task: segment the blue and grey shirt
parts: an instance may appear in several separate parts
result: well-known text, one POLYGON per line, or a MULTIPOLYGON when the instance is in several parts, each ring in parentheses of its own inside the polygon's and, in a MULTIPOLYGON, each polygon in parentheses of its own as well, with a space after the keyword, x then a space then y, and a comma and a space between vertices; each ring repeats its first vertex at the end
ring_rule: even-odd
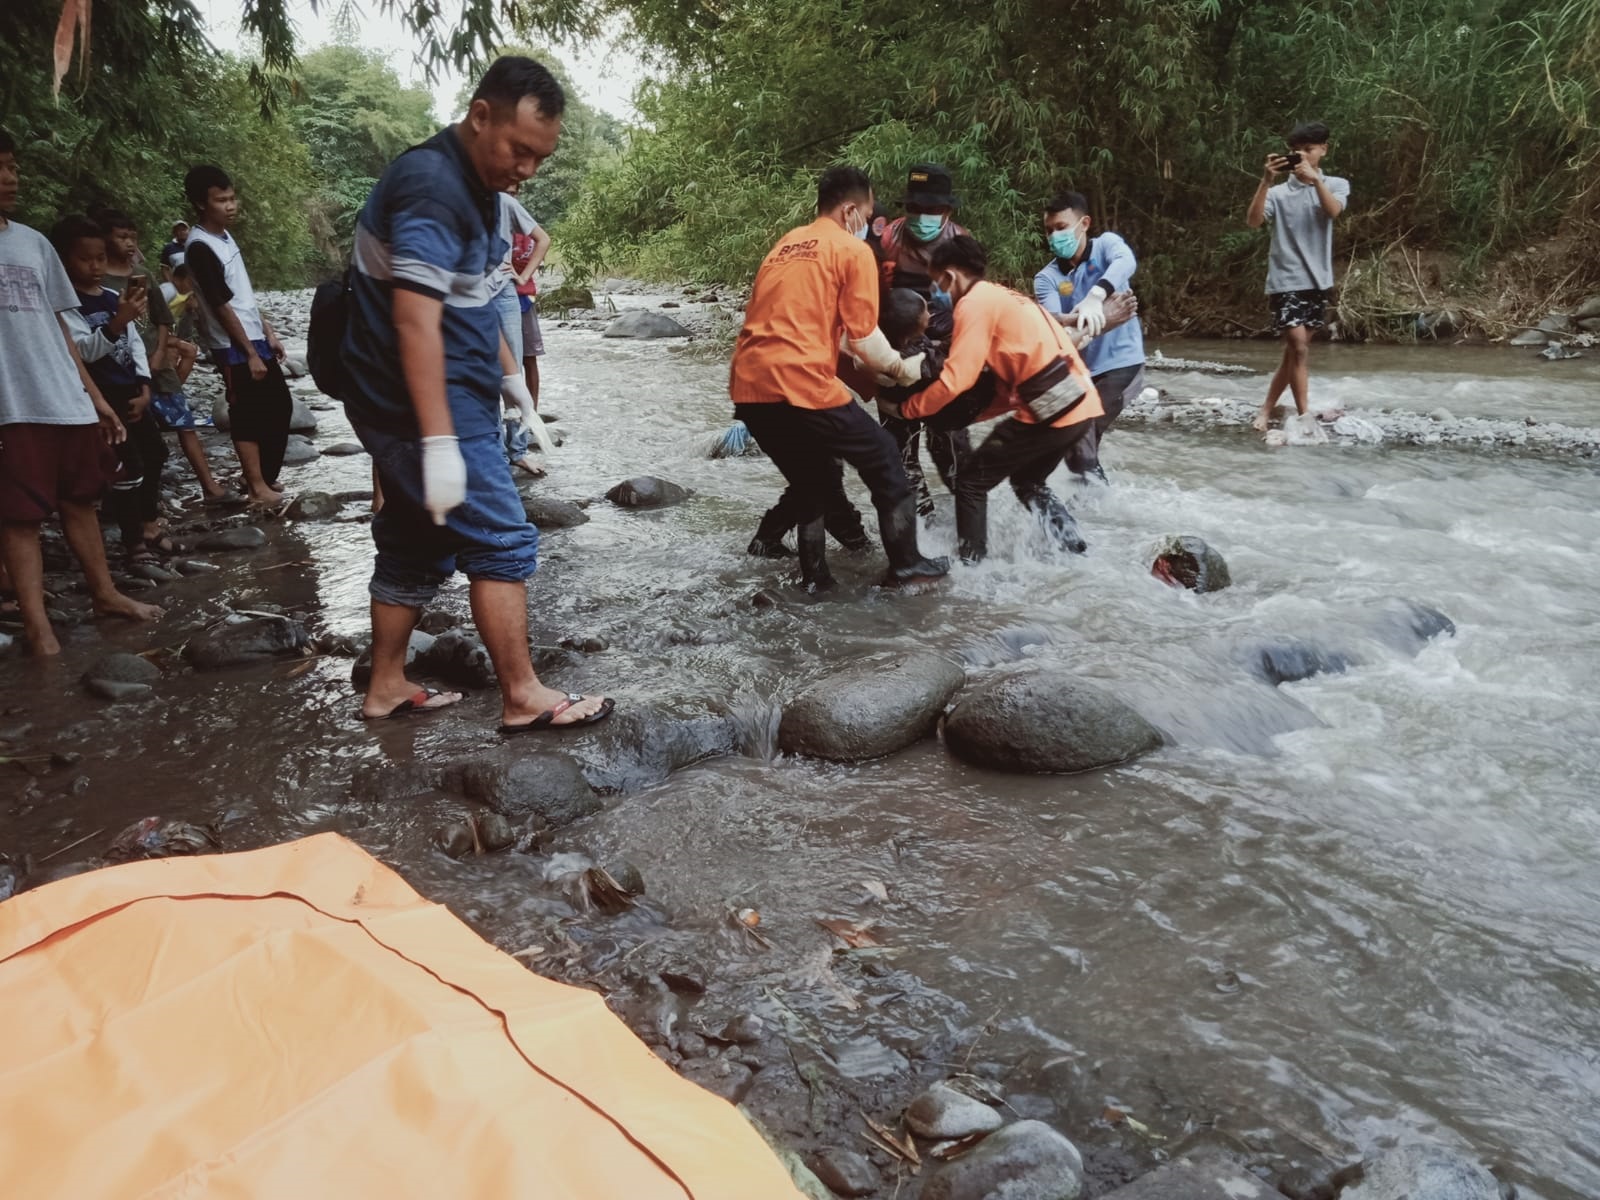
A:
MULTIPOLYGON (((1067 314, 1074 310, 1095 286, 1099 286, 1105 297, 1127 289, 1138 264, 1131 248, 1117 233, 1105 232, 1092 239, 1087 252, 1075 267, 1054 259, 1036 274, 1034 281, 1035 298, 1046 311, 1055 314, 1067 314)), ((1145 364, 1145 355, 1141 323, 1136 316, 1124 324, 1091 340, 1080 353, 1092 377, 1117 369, 1145 364)))
POLYGON ((465 437, 500 429, 500 326, 491 288, 509 245, 499 231, 499 195, 484 187, 453 128, 447 128, 392 162, 371 192, 357 224, 351 273, 352 313, 344 347, 350 383, 345 405, 352 419, 400 436, 417 434, 416 416, 402 371, 393 314, 393 291, 404 289, 442 300, 447 395, 458 436, 465 437))

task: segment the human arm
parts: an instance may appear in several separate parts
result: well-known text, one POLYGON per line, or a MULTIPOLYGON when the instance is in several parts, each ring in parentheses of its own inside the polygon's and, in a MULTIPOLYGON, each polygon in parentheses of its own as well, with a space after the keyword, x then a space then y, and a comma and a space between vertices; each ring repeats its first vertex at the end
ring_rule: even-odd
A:
POLYGON ((286 355, 285 350, 273 327, 263 313, 261 320, 265 339, 274 356, 278 361, 282 361, 286 355))
POLYGON ((227 284, 221 262, 209 245, 199 244, 187 250, 185 259, 196 287, 221 331, 235 347, 243 352, 252 378, 258 381, 266 376, 266 367, 231 306, 233 292, 227 284))
POLYGON ((528 235, 532 240, 532 251, 523 271, 517 276, 517 281, 520 285, 531 279, 545 260, 551 245, 551 238, 542 226, 534 224, 528 235))
POLYGON ((901 406, 901 415, 908 419, 924 418, 938 411, 975 385, 985 365, 995 326, 1000 314, 1000 306, 983 302, 988 298, 980 294, 969 293, 959 304, 950 349, 940 376, 929 387, 907 399, 901 406))
POLYGON ((67 319, 68 314, 78 315, 77 309, 57 313, 58 323, 82 385, 91 401, 103 434, 108 444, 115 445, 126 440, 126 429, 99 391, 88 372, 67 319))
POLYGON ((1325 214, 1330 220, 1339 217, 1343 211, 1348 193, 1348 184, 1339 189, 1305 159, 1292 172, 1297 179, 1316 188, 1320 204, 1325 214))
POLYGON ((444 524, 446 514, 465 500, 466 470, 459 448, 447 395, 442 298, 397 286, 393 293, 393 315, 401 369, 420 434, 425 505, 438 525, 444 524))
POLYGON ((1268 194, 1278 175, 1287 169, 1287 158, 1273 151, 1266 156, 1263 174, 1247 211, 1246 225, 1251 228, 1259 228, 1269 217, 1269 198, 1268 194))
POLYGON ((902 359, 878 327, 880 290, 876 264, 869 249, 864 246, 850 248, 844 259, 838 299, 838 311, 849 354, 870 373, 887 377, 899 383, 912 383, 920 373, 921 357, 902 359))

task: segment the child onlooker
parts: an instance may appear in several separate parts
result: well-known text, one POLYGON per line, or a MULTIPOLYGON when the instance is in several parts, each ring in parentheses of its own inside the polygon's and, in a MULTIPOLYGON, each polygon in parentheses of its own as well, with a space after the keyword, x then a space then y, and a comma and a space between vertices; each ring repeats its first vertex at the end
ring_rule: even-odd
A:
POLYGON ((279 482, 294 404, 279 364, 285 352, 270 324, 260 312, 242 254, 229 229, 237 218, 238 202, 233 182, 219 166, 203 165, 192 168, 185 177, 185 192, 198 217, 185 242, 184 262, 195 284, 194 295, 202 307, 201 337, 224 379, 233 439, 243 473, 247 496, 252 506, 276 508, 284 499, 279 482))
MULTIPOLYGON (((524 359, 524 333, 526 322, 522 306, 529 301, 521 293, 525 283, 518 278, 517 251, 519 244, 528 245, 535 232, 547 239, 534 219, 513 195, 503 192, 499 196, 499 236, 506 244, 504 259, 491 281, 503 338, 510 352, 513 372, 523 374, 527 393, 521 407, 503 414, 503 441, 508 461, 536 478, 545 474, 544 469, 530 451, 530 439, 537 416, 537 359, 524 359), (525 363, 532 363, 531 376, 525 363)), ((535 311, 532 324, 537 335, 537 315, 535 311)), ((537 353, 544 353, 540 339, 537 353)), ((528 269, 526 256, 521 267, 528 269)))
POLYGON ((527 386, 537 411, 540 387, 538 358, 545 354, 538 314, 536 274, 550 248, 550 235, 530 217, 530 227, 524 232, 515 232, 512 238, 513 252, 512 263, 514 281, 522 313, 522 360, 527 386))
POLYGON ((76 292, 79 307, 65 319, 93 381, 128 431, 118 450, 122 473, 111 486, 106 505, 121 529, 123 545, 131 564, 153 561, 161 550, 159 522, 160 475, 166 456, 165 442, 148 410, 151 398, 149 362, 135 322, 146 314, 148 301, 143 275, 134 275, 123 294, 103 286, 106 264, 106 237, 101 227, 83 216, 69 216, 56 224, 50 238, 76 292))
MULTIPOLYGON (((136 279, 142 279, 149 312, 137 322, 151 368, 152 394, 149 410, 162 430, 177 432, 179 444, 202 489, 204 499, 214 505, 228 499, 229 494, 215 481, 196 429, 196 421, 182 388, 197 356, 194 345, 175 337, 175 317, 164 293, 171 284, 161 284, 147 268, 134 264, 139 233, 131 218, 121 211, 102 207, 90 215, 106 234, 106 269, 101 283, 120 294, 136 279)), ((161 553, 171 553, 175 547, 165 537, 150 544, 150 548, 161 553)))
POLYGON ((36 231, 8 219, 20 191, 15 141, 0 129, 0 545, 26 637, 35 655, 54 655, 61 651, 46 609, 40 530, 43 522, 58 510, 68 543, 81 564, 96 613, 149 621, 161 617, 161 609, 137 602, 117 591, 109 572, 94 504, 115 468, 111 445, 126 436, 120 421, 99 394, 77 356, 76 347, 65 326, 64 315, 78 307, 74 290, 49 242, 36 231))

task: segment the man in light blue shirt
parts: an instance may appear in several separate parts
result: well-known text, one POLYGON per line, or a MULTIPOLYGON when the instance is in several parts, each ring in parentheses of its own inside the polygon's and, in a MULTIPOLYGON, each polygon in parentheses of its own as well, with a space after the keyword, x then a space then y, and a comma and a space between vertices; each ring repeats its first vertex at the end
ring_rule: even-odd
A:
POLYGON ((1034 277, 1034 294, 1040 305, 1066 326, 1091 339, 1079 350, 1101 397, 1105 415, 1095 421, 1095 428, 1072 446, 1066 457, 1068 468, 1083 477, 1092 476, 1107 481, 1099 460, 1099 443, 1127 402, 1143 390, 1145 359, 1142 328, 1136 314, 1121 324, 1109 319, 1105 305, 1112 296, 1128 291, 1138 264, 1132 249, 1122 237, 1107 230, 1092 238, 1088 233, 1092 222, 1085 196, 1067 191, 1054 197, 1045 208, 1044 227, 1054 258, 1034 277))

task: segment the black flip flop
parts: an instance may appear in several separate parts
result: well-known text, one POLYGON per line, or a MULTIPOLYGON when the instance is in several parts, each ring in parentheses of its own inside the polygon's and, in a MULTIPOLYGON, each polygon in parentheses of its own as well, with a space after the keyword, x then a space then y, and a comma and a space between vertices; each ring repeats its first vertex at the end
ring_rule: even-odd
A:
POLYGON ((516 725, 501 725, 498 730, 504 737, 537 731, 562 730, 592 725, 608 718, 616 708, 614 699, 607 697, 596 712, 586 717, 558 725, 554 724, 555 718, 588 697, 570 692, 561 703, 541 713, 528 723, 516 725))
POLYGON ((375 717, 370 717, 363 714, 362 719, 366 721, 386 720, 409 715, 440 711, 455 706, 459 700, 443 705, 430 706, 427 702, 435 697, 450 694, 441 689, 422 687, 413 696, 403 701, 385 714, 375 717))

